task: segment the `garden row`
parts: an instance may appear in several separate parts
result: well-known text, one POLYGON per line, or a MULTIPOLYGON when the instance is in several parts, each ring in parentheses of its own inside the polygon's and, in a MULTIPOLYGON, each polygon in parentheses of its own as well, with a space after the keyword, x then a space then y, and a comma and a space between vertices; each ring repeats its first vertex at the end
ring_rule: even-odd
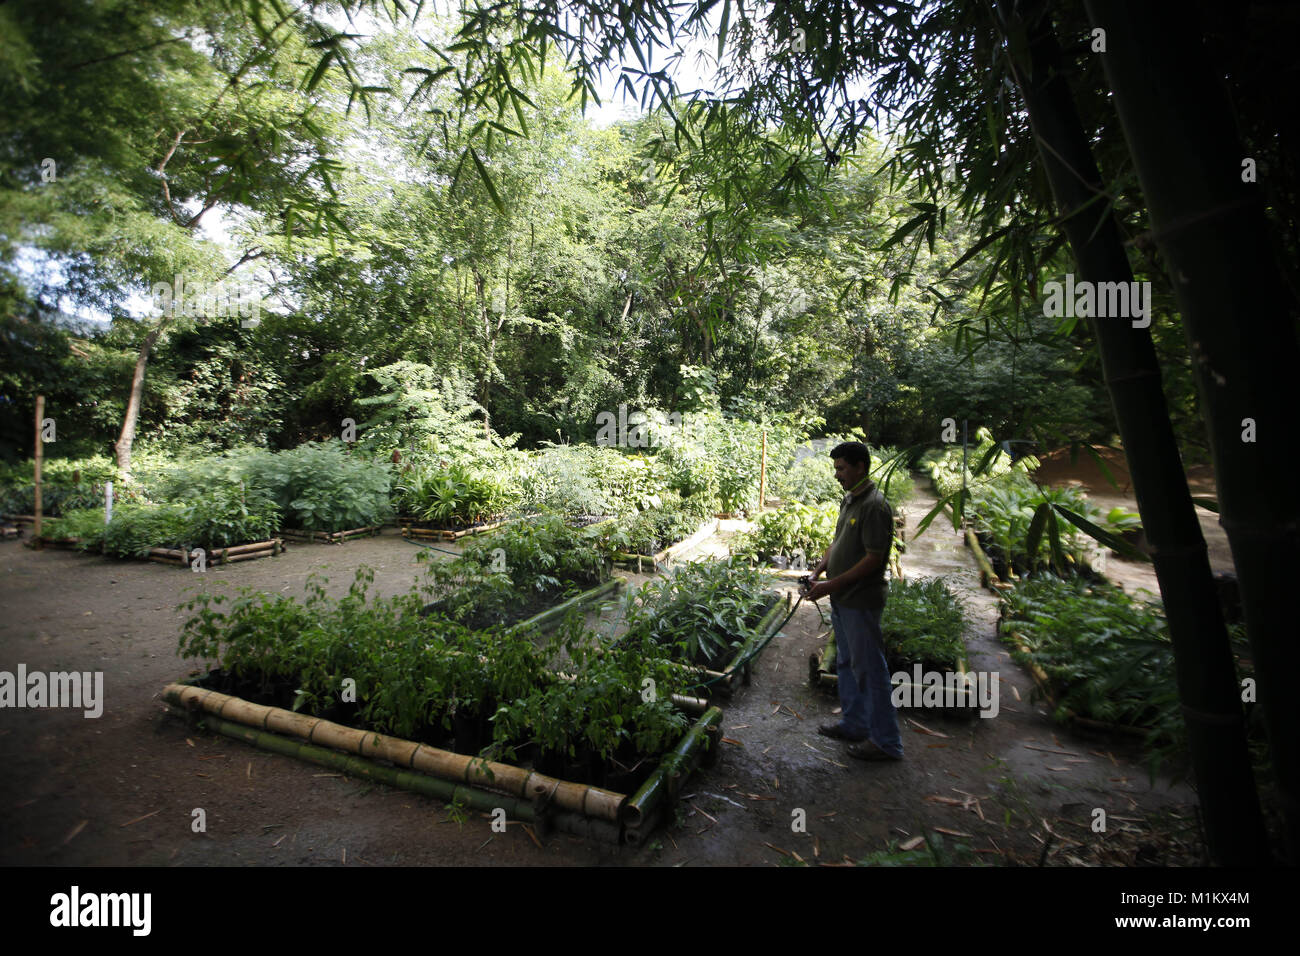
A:
MULTIPOLYGON (((396 521, 409 536, 448 537, 485 530, 511 518, 554 512, 577 526, 606 519, 611 547, 632 559, 655 556, 702 529, 717 514, 746 514, 764 493, 786 506, 765 521, 756 547, 778 553, 817 553, 828 543, 834 505, 841 493, 828 458, 799 445, 790 429, 775 429, 766 445, 754 425, 729 419, 708 418, 677 429, 665 428, 662 445, 645 453, 602 446, 554 446, 527 453, 490 440, 452 452, 445 449, 368 458, 339 442, 310 443, 282 452, 248 449, 175 461, 147 455, 138 458, 131 482, 115 481, 111 520, 105 520, 104 485, 115 477, 112 463, 103 458, 46 462, 42 491, 46 541, 124 558, 164 552, 173 557, 201 548, 209 553, 275 538, 338 541, 396 521)), ((30 471, 11 466, 0 472, 0 514, 30 514, 35 504, 30 471)), ((885 490, 895 502, 910 493, 910 478, 895 470, 885 490)))
POLYGON ((1040 462, 1030 455, 1012 461, 983 427, 965 457, 960 447, 927 453, 920 461, 930 475, 940 498, 934 510, 919 524, 922 531, 942 509, 950 509, 957 528, 964 518, 969 520, 968 541, 977 555, 984 583, 1007 582, 1043 567, 1052 567, 1059 573, 1092 568, 1106 547, 1132 557, 1141 527, 1139 515, 1114 507, 1103 515, 1077 488, 1052 488, 1036 485, 1030 477, 1040 462))
MULTIPOLYGON (((1078 489, 1037 487, 1030 476, 1039 463, 1031 455, 1011 462, 983 428, 968 455, 963 497, 963 458, 960 448, 929 454, 923 460, 941 498, 931 517, 947 505, 956 519, 969 518, 967 541, 980 567, 982 581, 999 595, 999 633, 1015 661, 1027 669, 1036 684, 1036 696, 1047 704, 1054 720, 1085 730, 1140 738, 1155 766, 1185 755, 1185 729, 1179 704, 1172 645, 1164 612, 1159 600, 1132 597, 1106 580, 1102 558, 1108 550, 1139 559, 1140 516, 1116 507, 1102 515, 1078 489)), ((1239 676, 1244 679, 1252 671, 1241 627, 1230 626, 1239 676)), ((1247 702, 1252 735, 1261 742, 1259 716, 1247 702)))
POLYGON ((209 727, 252 743, 473 806, 503 808, 520 820, 546 819, 594 835, 633 841, 641 839, 697 761, 710 758, 722 713, 706 700, 722 681, 729 683, 778 628, 782 606, 768 590, 769 577, 738 562, 686 565, 618 602, 618 613, 603 627, 587 628, 588 598, 613 591, 604 566, 592 563, 581 532, 554 518, 541 529, 517 526, 470 545, 460 558, 432 563, 423 589, 392 598, 367 598, 372 574, 363 568, 346 596, 331 599, 318 579, 311 581, 305 601, 247 591, 232 600, 203 593, 193 600, 180 644, 181 655, 208 663, 185 685, 171 685, 163 695, 174 705, 201 712, 209 727), (578 590, 605 579, 595 590, 578 590))

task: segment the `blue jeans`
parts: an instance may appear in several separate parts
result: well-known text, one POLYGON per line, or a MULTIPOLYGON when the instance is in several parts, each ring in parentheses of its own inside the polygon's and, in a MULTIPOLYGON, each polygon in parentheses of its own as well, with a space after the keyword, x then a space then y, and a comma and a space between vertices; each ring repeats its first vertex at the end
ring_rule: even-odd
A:
POLYGON ((902 757, 903 747, 892 698, 892 686, 884 651, 880 622, 881 610, 840 607, 831 602, 832 622, 836 637, 838 686, 841 705, 841 723, 846 733, 867 737, 885 753, 902 757))

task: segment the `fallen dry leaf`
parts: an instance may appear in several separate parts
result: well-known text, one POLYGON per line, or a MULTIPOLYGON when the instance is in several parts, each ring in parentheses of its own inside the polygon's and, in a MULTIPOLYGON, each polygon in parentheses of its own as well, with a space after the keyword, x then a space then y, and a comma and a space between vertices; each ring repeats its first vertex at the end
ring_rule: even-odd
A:
POLYGON ((915 727, 917 732, 945 739, 950 739, 950 735, 931 730, 908 716, 907 720, 915 727))

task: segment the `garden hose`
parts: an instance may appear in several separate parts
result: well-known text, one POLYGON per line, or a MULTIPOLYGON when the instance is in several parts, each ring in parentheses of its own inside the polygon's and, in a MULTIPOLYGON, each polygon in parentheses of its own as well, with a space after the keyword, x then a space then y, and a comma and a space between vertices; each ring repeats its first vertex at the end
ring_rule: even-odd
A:
POLYGON ((412 538, 403 538, 409 543, 443 553, 450 554, 457 557, 461 556, 461 552, 456 552, 441 548, 415 540, 412 538))

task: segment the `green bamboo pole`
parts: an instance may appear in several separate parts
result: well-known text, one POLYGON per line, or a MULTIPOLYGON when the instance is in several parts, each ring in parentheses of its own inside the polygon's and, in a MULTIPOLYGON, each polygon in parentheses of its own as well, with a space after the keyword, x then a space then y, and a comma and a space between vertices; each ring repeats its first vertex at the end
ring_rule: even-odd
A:
POLYGON ((43 505, 42 496, 42 466, 44 454, 42 436, 45 400, 43 395, 37 395, 36 399, 35 422, 34 471, 34 519, 33 540, 37 549, 41 548, 43 543, 42 534, 43 505))
POLYGON ((370 731, 362 731, 283 709, 256 704, 232 696, 186 684, 170 684, 161 691, 164 701, 186 710, 194 709, 258 729, 293 735, 313 744, 320 743, 364 757, 375 757, 425 772, 454 783, 464 783, 504 791, 509 796, 526 796, 535 803, 617 822, 627 797, 601 788, 560 780, 510 765, 454 753, 370 731))
POLYGON ((621 590, 627 583, 627 578, 615 577, 609 581, 563 602, 519 623, 516 627, 522 629, 532 627, 542 631, 553 629, 560 624, 571 610, 584 608, 612 593, 621 590))
POLYGON ((218 733, 272 752, 414 792, 450 803, 455 802, 473 809, 490 812, 498 807, 504 809, 508 817, 525 822, 535 822, 538 818, 538 811, 531 802, 484 791, 395 767, 386 767, 357 756, 337 752, 222 719, 206 712, 202 718, 206 727, 218 733))
POLYGON ((663 756, 659 764, 639 790, 625 802, 623 812, 624 820, 629 827, 642 827, 649 813, 660 803, 674 799, 682 778, 689 773, 699 759, 701 748, 707 745, 710 728, 720 723, 724 712, 716 706, 710 708, 698 719, 673 750, 663 756))
POLYGON ((1259 489, 1288 487, 1294 444, 1291 422, 1300 398, 1295 371, 1300 368, 1296 300, 1286 292, 1265 211, 1265 186, 1243 180, 1243 160, 1250 154, 1237 137, 1232 105, 1205 52, 1196 9, 1162 0, 1139 3, 1087 0, 1090 21, 1108 30, 1109 46, 1102 60, 1148 208, 1154 236, 1172 282, 1190 349, 1213 454, 1221 519, 1233 552, 1263 712, 1287 824, 1286 846, 1290 864, 1300 863, 1300 769, 1295 742, 1300 739, 1300 711, 1289 702, 1287 688, 1300 664, 1300 642, 1295 641, 1294 586, 1300 575, 1300 498, 1292 493, 1261 494, 1259 489), (1255 421, 1254 441, 1242 441, 1245 418, 1255 421))
MULTIPOLYGON (((1175 670, 1188 733, 1188 747, 1203 812, 1210 858, 1223 865, 1259 865, 1271 860, 1245 739, 1244 724, 1227 633, 1216 598, 1205 543, 1195 513, 1161 383, 1161 374, 1149 330, 1134 327, 1128 318, 1088 318, 1095 337, 1165 607, 1175 654, 1175 670)), ((1088 135, 1079 119, 1046 4, 1042 1, 1013 5, 1004 1, 997 6, 1015 80, 1023 96, 1041 160, 1083 281, 1131 283, 1133 277, 1125 247, 1109 203, 1097 201, 1109 194, 1094 162, 1088 135)))
POLYGON ((663 819, 664 815, 660 807, 655 805, 637 826, 625 825, 623 829, 623 842, 632 846, 642 846, 646 840, 658 827, 663 819))
POLYGON ((965 531, 965 542, 973 554, 980 572, 981 585, 994 591, 993 584, 1000 580, 993 568, 990 561, 980 545, 977 537, 972 529, 968 528, 965 531))
POLYGON ((731 662, 723 670, 724 677, 714 685, 730 689, 738 670, 747 666, 746 654, 749 653, 750 648, 767 637, 781 614, 783 601, 777 595, 773 595, 768 609, 757 625, 755 634, 748 638, 737 651, 731 662))

